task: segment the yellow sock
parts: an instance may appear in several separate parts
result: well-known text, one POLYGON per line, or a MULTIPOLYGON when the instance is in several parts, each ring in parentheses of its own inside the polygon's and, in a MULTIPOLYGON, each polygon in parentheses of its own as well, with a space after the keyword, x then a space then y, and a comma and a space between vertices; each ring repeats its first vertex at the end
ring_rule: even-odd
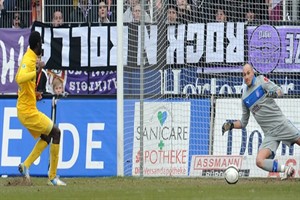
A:
POLYGON ((25 167, 28 168, 29 168, 34 161, 40 156, 43 151, 48 145, 49 144, 45 141, 41 139, 38 141, 37 142, 35 146, 29 155, 24 162, 25 167))
POLYGON ((50 180, 54 179, 56 176, 58 162, 59 152, 59 144, 51 144, 50 149, 50 161, 49 178, 50 180))

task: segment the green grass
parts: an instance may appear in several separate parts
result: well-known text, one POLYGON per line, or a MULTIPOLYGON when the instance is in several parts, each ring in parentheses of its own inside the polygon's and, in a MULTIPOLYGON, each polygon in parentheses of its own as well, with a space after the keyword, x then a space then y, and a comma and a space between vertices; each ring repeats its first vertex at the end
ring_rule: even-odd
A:
POLYGON ((0 178, 0 198, 4 200, 9 199, 16 199, 27 200, 40 199, 44 200, 49 199, 53 200, 58 199, 117 199, 140 200, 153 199, 157 200, 162 199, 191 199, 220 200, 224 199, 235 200, 273 200, 277 199, 284 200, 296 200, 300 199, 300 179, 293 179, 285 181, 281 181, 278 179, 240 179, 238 183, 234 185, 229 185, 223 179, 193 178, 139 178, 127 177, 123 178, 119 177, 107 178, 62 178, 68 185, 65 187, 60 187, 46 186, 47 178, 32 178, 32 186, 14 186, 10 184, 22 178, 18 177, 13 178, 0 178))

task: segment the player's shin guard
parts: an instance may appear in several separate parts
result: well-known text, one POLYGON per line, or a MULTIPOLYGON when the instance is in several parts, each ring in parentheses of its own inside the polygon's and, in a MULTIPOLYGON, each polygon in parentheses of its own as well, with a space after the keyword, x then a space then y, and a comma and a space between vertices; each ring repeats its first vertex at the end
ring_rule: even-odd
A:
POLYGON ((55 178, 56 176, 58 162, 59 150, 59 144, 53 144, 53 142, 50 146, 50 163, 49 176, 49 180, 51 180, 55 178))
POLYGON ((48 146, 47 142, 41 139, 39 139, 32 151, 29 155, 24 162, 24 164, 28 169, 34 161, 40 156, 44 149, 48 146))

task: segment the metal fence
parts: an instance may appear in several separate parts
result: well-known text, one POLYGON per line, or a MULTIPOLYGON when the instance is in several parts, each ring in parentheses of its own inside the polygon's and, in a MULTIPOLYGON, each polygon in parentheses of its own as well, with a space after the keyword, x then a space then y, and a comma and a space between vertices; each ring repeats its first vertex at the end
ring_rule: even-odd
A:
POLYGON ((110 22, 116 22, 116 0, 42 0, 4 0, 0 0, 0 28, 23 28, 30 27, 33 21, 37 20, 51 25, 53 19, 53 15, 55 11, 60 11, 62 14, 64 23, 68 24, 77 23, 83 23, 88 22, 95 23, 99 22, 98 19, 98 14, 99 2, 104 1, 107 11, 107 17, 110 22), (18 25, 17 27, 16 22, 18 25))
MULTIPOLYGON (((99 22, 98 19, 98 10, 99 4, 102 0, 57 0, 54 5, 53 0, 44 0, 44 23, 52 23, 53 15, 54 11, 60 11, 63 16, 64 23, 70 24, 75 23, 95 23, 99 22)), ((116 7, 115 0, 104 0, 107 11, 107 17, 110 22, 116 22, 116 7)))
MULTIPOLYGON (((80 23, 90 22, 91 23, 98 23, 99 21, 98 17, 99 5, 101 1, 105 2, 106 11, 106 15, 109 22, 116 22, 117 18, 116 14, 117 10, 116 0, 0 0, 0 28, 23 28, 30 27, 33 21, 37 20, 46 23, 51 24, 53 20, 53 13, 59 10, 62 14, 63 20, 65 24, 80 23)), ((297 21, 299 20, 300 6, 300 0, 280 0, 274 1, 268 4, 266 4, 268 11, 268 17, 270 20, 297 21)), ((151 23, 155 21, 154 11, 156 11, 159 2, 165 5, 171 2, 176 6, 176 0, 145 0, 146 4, 145 9, 150 18, 151 23)), ((210 11, 214 4, 213 2, 222 2, 214 0, 215 1, 203 0, 201 5, 197 6, 198 10, 201 6, 203 11, 205 3, 210 7, 210 11)), ((124 0, 124 13, 129 6, 130 0, 124 0)), ((193 3, 198 2, 193 0, 186 0, 193 8, 193 3)), ((259 0, 254 2, 269 2, 267 1, 259 0)), ((232 1, 223 1, 227 3, 232 1)))

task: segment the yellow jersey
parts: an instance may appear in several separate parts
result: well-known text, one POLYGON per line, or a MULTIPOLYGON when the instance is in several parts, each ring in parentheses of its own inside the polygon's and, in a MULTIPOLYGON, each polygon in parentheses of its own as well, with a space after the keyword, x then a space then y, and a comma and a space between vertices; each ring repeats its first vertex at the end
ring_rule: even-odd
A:
POLYGON ((18 85, 18 95, 17 108, 18 112, 23 113, 29 113, 33 111, 33 110, 37 110, 36 105, 36 93, 35 95, 36 87, 36 64, 38 56, 35 53, 32 49, 28 48, 25 54, 24 55, 20 65, 17 72, 15 79, 18 85))

